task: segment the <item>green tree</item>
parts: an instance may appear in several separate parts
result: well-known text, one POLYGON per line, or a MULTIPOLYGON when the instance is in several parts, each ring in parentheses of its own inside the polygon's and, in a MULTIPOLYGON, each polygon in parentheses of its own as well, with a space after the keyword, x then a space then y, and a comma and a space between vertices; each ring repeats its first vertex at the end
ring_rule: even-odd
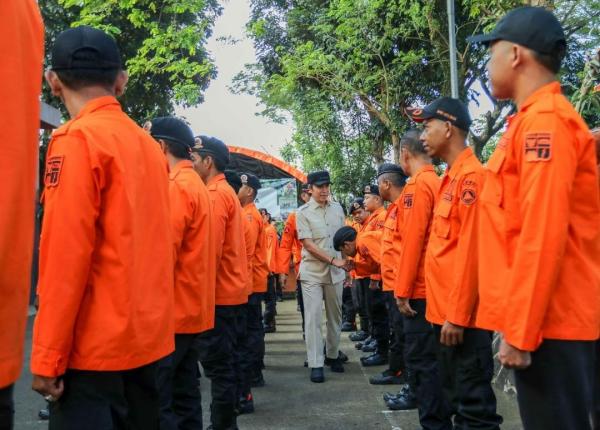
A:
MULTIPOLYGON (((120 99, 127 113, 139 122, 154 116, 172 114, 176 104, 188 106, 200 104, 203 100, 203 94, 209 83, 216 75, 216 68, 205 46, 211 34, 215 20, 223 9, 216 0, 38 0, 46 26, 46 50, 48 59, 54 39, 62 31, 72 26, 84 24, 103 29, 115 37, 121 49, 130 78, 126 94, 120 99)), ((45 100, 52 103, 52 98, 46 89, 44 95, 45 100)))
MULTIPOLYGON (((276 120, 288 116, 295 122, 297 129, 291 144, 294 150, 284 151, 285 156, 293 154, 309 168, 315 159, 325 166, 336 165, 336 159, 331 156, 341 152, 330 147, 346 144, 348 137, 367 144, 371 150, 350 153, 346 168, 357 165, 370 170, 391 154, 397 161, 399 137, 410 124, 402 112, 406 106, 424 103, 449 92, 449 50, 446 1, 382 0, 252 0, 252 16, 247 28, 258 52, 257 63, 250 65, 238 76, 234 89, 256 94, 266 107, 263 113, 276 120)), ((466 101, 489 99, 493 108, 479 120, 473 130, 471 141, 478 156, 485 156, 484 148, 502 128, 512 107, 508 102, 498 103, 491 95, 485 69, 487 54, 485 49, 468 46, 466 36, 489 29, 508 9, 527 3, 520 0, 457 0, 456 27, 461 98, 466 101)), ((579 58, 585 47, 583 35, 595 34, 589 18, 597 16, 597 2, 565 1, 548 2, 567 26, 570 45, 575 47, 568 58, 564 82, 571 80, 576 88, 581 79, 578 75, 583 65, 579 58)))

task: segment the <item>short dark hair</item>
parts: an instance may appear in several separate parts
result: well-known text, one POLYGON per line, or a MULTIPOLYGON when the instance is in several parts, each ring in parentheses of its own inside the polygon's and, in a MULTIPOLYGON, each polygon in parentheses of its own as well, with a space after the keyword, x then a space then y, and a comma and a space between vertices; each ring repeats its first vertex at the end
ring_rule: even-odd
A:
POLYGON ((211 158, 216 169, 220 172, 224 172, 227 166, 226 162, 216 157, 211 154, 198 152, 193 150, 193 152, 196 152, 200 157, 203 161, 206 157, 211 157, 211 158))
POLYGON ((189 150, 183 145, 166 139, 162 139, 165 143, 169 152, 176 158, 190 160, 191 156, 189 150))
POLYGON ((532 51, 534 57, 536 61, 554 74, 558 74, 560 70, 562 63, 563 59, 565 58, 567 49, 565 43, 557 43, 554 48, 550 53, 543 53, 533 50, 532 51))
POLYGON ((406 148, 411 154, 418 155, 426 155, 427 153, 420 139, 421 131, 413 128, 408 130, 401 138, 400 143, 401 147, 406 148))
POLYGON ((402 187, 405 185, 407 177, 399 173, 389 172, 388 173, 384 173, 380 176, 381 180, 386 180, 392 183, 393 186, 398 187, 402 187))

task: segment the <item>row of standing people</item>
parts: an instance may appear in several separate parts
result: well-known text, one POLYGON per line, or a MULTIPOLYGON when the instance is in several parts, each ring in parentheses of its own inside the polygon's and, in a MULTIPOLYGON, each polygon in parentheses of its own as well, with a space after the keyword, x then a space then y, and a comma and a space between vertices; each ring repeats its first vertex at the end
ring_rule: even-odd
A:
MULTIPOLYGON (((50 429, 138 428, 143 429, 203 429, 198 361, 211 381, 211 429, 237 429, 236 415, 254 410, 251 387, 264 385, 262 374, 264 343, 261 304, 270 274, 268 244, 274 238, 254 203, 261 182, 256 176, 225 171, 230 158, 227 146, 215 137, 195 136, 185 122, 173 117, 154 118, 142 128, 126 116, 116 98, 124 93, 128 81, 119 50, 113 38, 99 30, 83 26, 64 31, 54 41, 46 78, 53 95, 61 99, 71 119, 54 132, 48 148, 43 176, 43 220, 41 229, 38 290, 39 308, 34 324, 31 358, 32 385, 50 404, 50 429)), ((4 140, 2 162, 8 159, 6 203, 2 223, 2 352, 0 372, 0 429, 13 428, 13 387, 21 368, 32 253, 37 135, 43 54, 43 26, 34 0, 2 3, 2 22, 19 36, 7 50, 14 71, 3 67, 2 93, 12 103, 3 130, 12 136, 4 140), (5 151, 8 142, 14 142, 15 150, 5 151)))
MULTIPOLYGON (((364 187, 365 200, 355 200, 350 208, 357 224, 339 229, 333 239, 334 247, 348 257, 345 267, 367 281, 357 295, 370 294, 373 312, 373 291, 385 296, 390 319, 399 312, 403 316, 397 330, 404 335, 403 348, 408 386, 397 394, 384 396, 391 409, 418 409, 421 426, 426 429, 499 429, 503 419, 496 411, 496 399, 491 385, 493 373, 492 331, 501 333, 498 357, 502 366, 513 369, 520 413, 524 429, 591 429, 600 427, 600 360, 598 356, 600 321, 600 199, 597 142, 580 116, 562 93, 556 78, 566 47, 564 32, 556 18, 544 8, 527 7, 510 11, 490 34, 475 37, 472 42, 489 44, 491 57, 487 66, 495 98, 513 100, 519 112, 509 118, 508 126, 485 168, 465 142, 472 122, 467 107, 456 99, 443 97, 422 108, 406 109, 409 118, 424 125, 422 131, 410 130, 400 140, 400 165, 384 164, 378 168, 378 184, 364 187), (390 203, 378 229, 369 228, 380 209, 370 201, 377 195, 390 203), (442 160, 448 166, 440 182, 431 158, 442 160), (374 274, 383 278, 382 292, 373 281, 374 274)), ((401 371, 388 352, 387 324, 381 324, 379 312, 362 323, 376 340, 376 353, 362 362, 390 363, 387 379, 401 371)))

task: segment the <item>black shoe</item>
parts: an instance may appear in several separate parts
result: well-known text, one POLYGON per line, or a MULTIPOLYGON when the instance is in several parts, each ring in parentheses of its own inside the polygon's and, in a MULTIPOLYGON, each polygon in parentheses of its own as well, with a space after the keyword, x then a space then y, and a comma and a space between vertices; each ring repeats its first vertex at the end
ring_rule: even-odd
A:
POLYGON ((251 387, 255 388, 258 387, 264 387, 266 383, 263 376, 262 371, 258 371, 258 373, 252 378, 251 383, 251 387))
POLYGON ((378 353, 376 353, 366 357, 361 357, 361 364, 365 367, 376 366, 383 365, 388 363, 388 357, 389 356, 378 353))
POLYGON ((370 384, 377 385, 399 385, 407 383, 406 378, 404 373, 400 371, 395 373, 388 369, 380 374, 370 377, 369 380, 370 384))
POLYGON ((49 420, 50 413, 48 408, 44 408, 39 410, 38 415, 39 419, 44 421, 49 420))
POLYGON ((311 368, 310 380, 314 383, 323 383, 325 380, 324 374, 323 367, 318 367, 320 368, 311 368))
POLYGON ((342 332, 348 332, 355 331, 356 329, 356 324, 351 322, 345 321, 347 322, 343 322, 341 329, 342 332))
POLYGON ((253 401, 253 397, 251 393, 246 396, 239 399, 238 404, 237 410, 239 415, 252 413, 255 411, 253 401))
POLYGON ((399 397, 407 395, 410 391, 410 386, 407 384, 403 384, 405 385, 402 385, 398 393, 390 393, 388 392, 384 393, 383 397, 384 401, 387 401, 391 399, 395 399, 399 397))
POLYGON ((308 368, 308 362, 306 359, 304 362, 304 367, 307 368, 308 368))
POLYGON ((264 326, 264 332, 265 334, 270 333, 275 333, 276 331, 276 326, 274 325, 270 325, 268 326, 264 326))
POLYGON ((345 363, 349 361, 349 359, 347 355, 340 350, 339 350, 338 354, 338 358, 341 362, 345 363))
POLYGON ((368 334, 365 332, 361 330, 354 333, 352 333, 349 335, 349 339, 354 342, 360 342, 364 341, 368 338, 368 334))
POLYGON ((372 342, 365 344, 364 343, 361 349, 364 352, 376 352, 377 350, 377 343, 376 341, 372 341, 372 342))
POLYGON ((339 359, 329 359, 329 361, 328 365, 329 365, 332 372, 338 373, 342 373, 346 370, 344 370, 343 362, 338 358, 339 359))
POLYGON ((386 406, 391 410, 410 410, 417 409, 417 404, 415 396, 409 391, 408 393, 399 395, 399 396, 390 399, 386 401, 386 406))

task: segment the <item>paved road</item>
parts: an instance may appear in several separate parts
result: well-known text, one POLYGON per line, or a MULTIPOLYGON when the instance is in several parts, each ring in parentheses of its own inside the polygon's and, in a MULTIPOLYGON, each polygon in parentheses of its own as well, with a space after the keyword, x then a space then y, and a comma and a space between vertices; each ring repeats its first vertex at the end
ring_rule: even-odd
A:
MULTIPOLYGON (((326 383, 314 384, 309 381, 308 370, 303 367, 305 352, 300 329, 300 318, 294 301, 288 300, 278 304, 277 333, 267 335, 267 349, 265 377, 267 386, 254 389, 256 413, 239 417, 238 422, 240 430, 344 430, 348 429, 419 430, 416 411, 402 412, 388 412, 382 399, 382 393, 396 387, 379 387, 368 384, 368 377, 382 371, 384 367, 362 368, 359 363, 360 352, 356 350, 344 333, 341 348, 351 357, 344 374, 337 374, 326 371, 326 383)), ((27 370, 16 386, 16 430, 30 430, 47 429, 47 424, 37 419, 37 410, 44 405, 44 401, 29 389, 31 378, 27 370)), ((499 412, 505 417, 504 430, 522 430, 518 416, 515 397, 498 391, 499 412)), ((208 411, 210 396, 208 392, 209 383, 204 377, 201 381, 204 411, 208 411)), ((31 333, 28 329, 28 346, 30 342, 31 333)))

